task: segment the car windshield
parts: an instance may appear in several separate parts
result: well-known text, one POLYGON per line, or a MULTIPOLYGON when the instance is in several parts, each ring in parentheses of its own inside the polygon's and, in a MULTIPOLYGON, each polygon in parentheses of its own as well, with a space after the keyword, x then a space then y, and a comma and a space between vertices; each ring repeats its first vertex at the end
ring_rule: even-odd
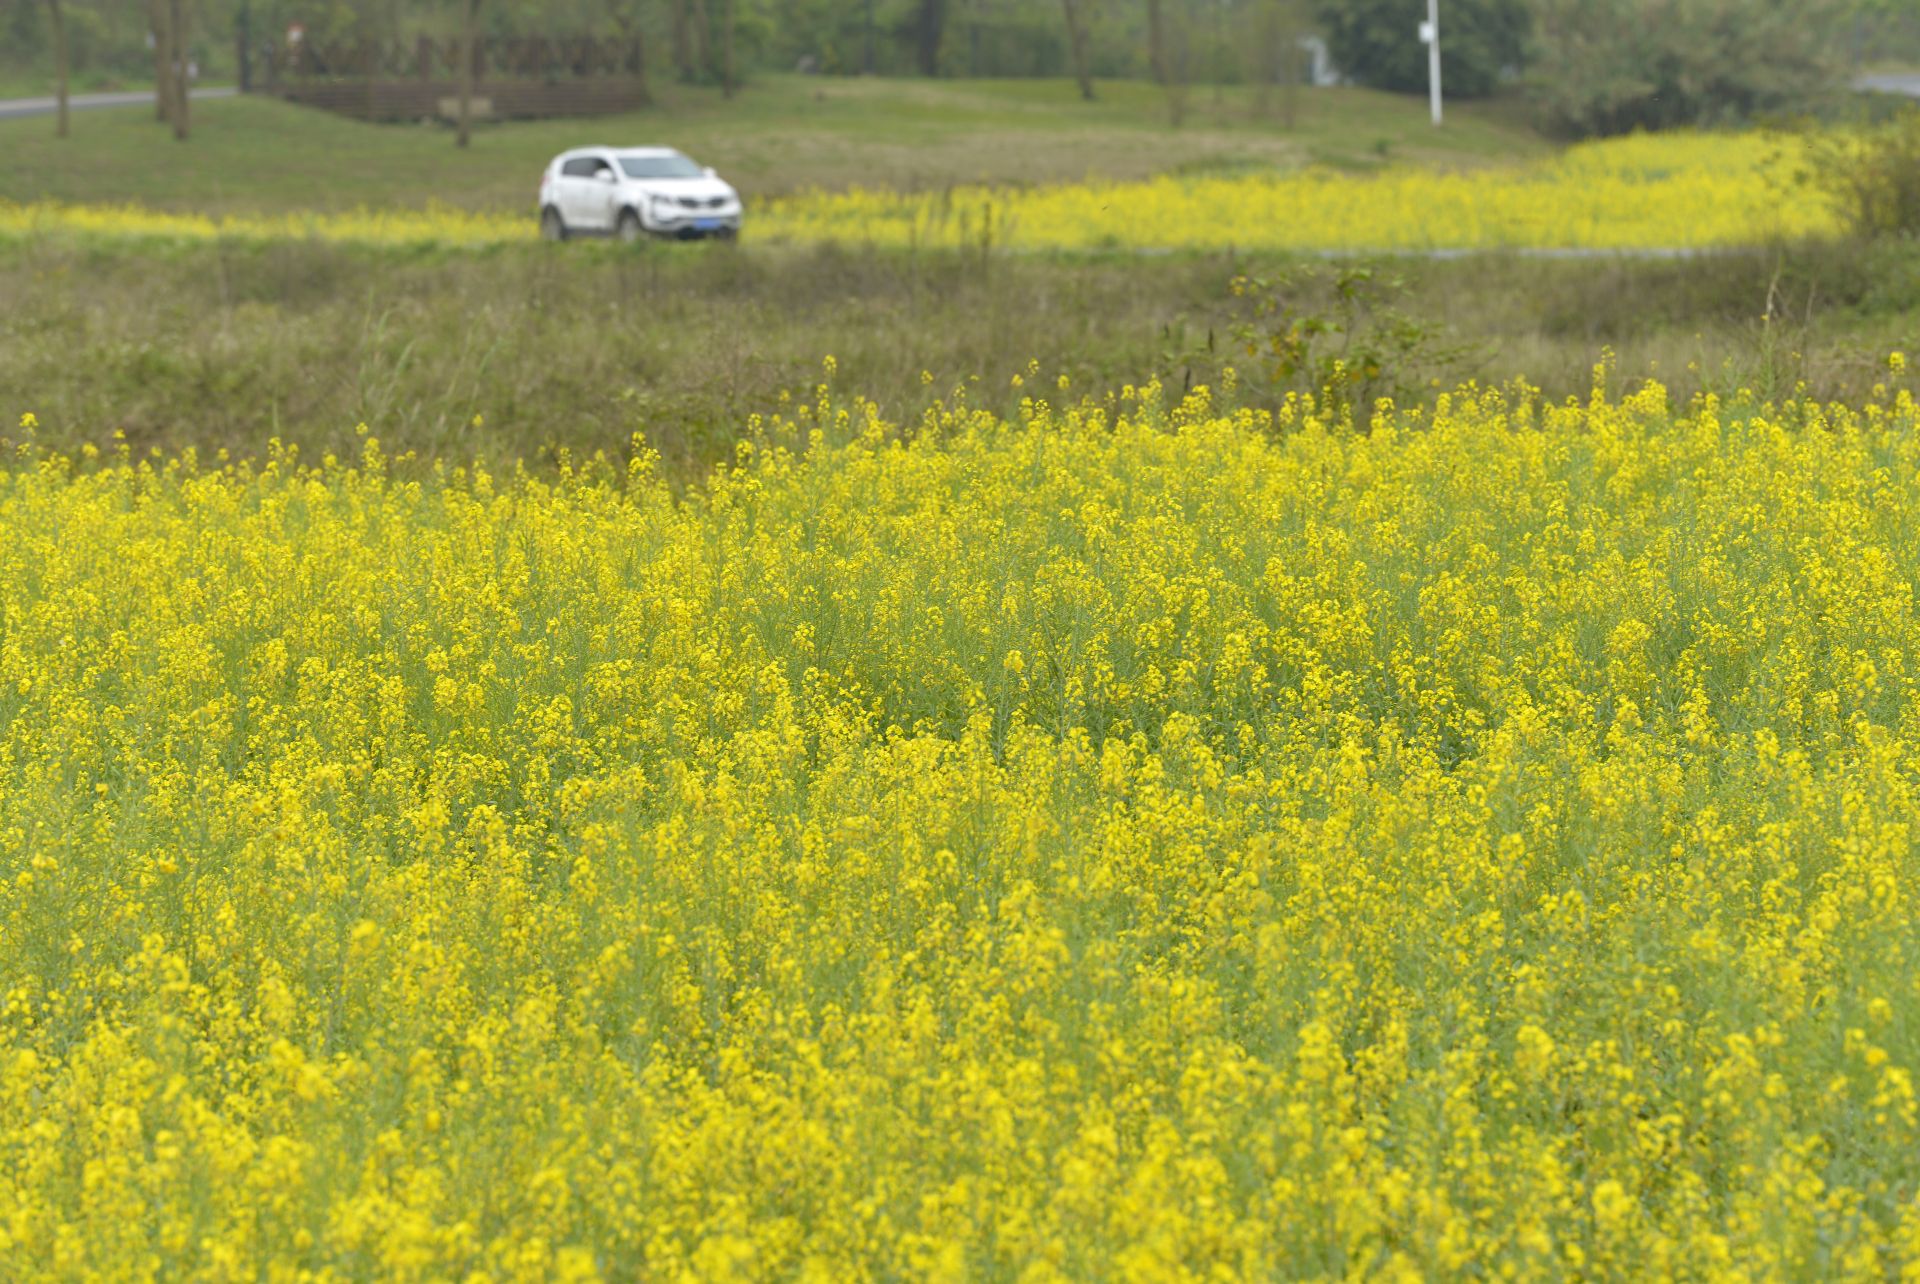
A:
POLYGON ((670 153, 662 155, 645 155, 623 156, 619 158, 619 164, 629 178, 639 179, 697 178, 704 175, 702 168, 683 155, 670 153))

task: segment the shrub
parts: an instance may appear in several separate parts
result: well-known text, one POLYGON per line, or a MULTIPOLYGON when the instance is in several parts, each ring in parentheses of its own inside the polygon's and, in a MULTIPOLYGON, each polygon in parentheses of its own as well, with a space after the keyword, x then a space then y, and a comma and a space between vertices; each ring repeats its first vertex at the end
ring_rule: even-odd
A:
POLYGON ((1838 86, 1841 68, 1837 44, 1847 0, 1549 0, 1536 0, 1528 63, 1528 90, 1550 128, 1575 137, 1721 123, 1767 113, 1799 111, 1817 104, 1838 86))
POLYGON ((1912 236, 1920 232, 1920 110, 1908 110, 1891 121, 1859 134, 1824 134, 1808 142, 1806 167, 1800 176, 1832 199, 1843 222, 1857 236, 1866 239, 1912 236))

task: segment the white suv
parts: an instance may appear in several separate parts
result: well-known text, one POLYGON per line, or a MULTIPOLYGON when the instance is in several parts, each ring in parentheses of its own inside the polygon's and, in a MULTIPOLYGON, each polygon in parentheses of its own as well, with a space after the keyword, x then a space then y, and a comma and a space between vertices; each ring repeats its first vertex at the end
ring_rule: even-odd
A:
POLYGON ((688 239, 704 237, 734 238, 740 230, 742 209, 738 194, 710 168, 703 168, 676 150, 653 147, 622 148, 588 147, 562 153, 543 171, 538 206, 542 237, 561 241, 575 234, 611 234, 632 242, 647 234, 688 239))

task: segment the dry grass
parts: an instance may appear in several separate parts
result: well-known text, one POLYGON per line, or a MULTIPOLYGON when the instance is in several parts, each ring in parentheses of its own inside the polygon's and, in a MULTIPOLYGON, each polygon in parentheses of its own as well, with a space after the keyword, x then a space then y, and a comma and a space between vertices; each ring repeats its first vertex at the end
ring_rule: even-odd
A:
MULTIPOLYGON (((0 246, 0 413, 9 424, 33 410, 45 439, 70 447, 124 430, 137 444, 257 451, 276 434, 315 450, 355 448, 354 425, 366 421, 393 449, 439 456, 543 457, 557 449, 621 451, 638 431, 684 476, 727 451, 752 413, 776 409, 782 393, 812 386, 828 353, 838 358, 841 385, 878 398, 889 417, 908 423, 961 383, 975 403, 1010 412, 1024 393, 1009 381, 1031 361, 1093 395, 1158 375, 1177 385, 1218 382, 1248 315, 1227 284, 1243 270, 1286 282, 1283 304, 1297 318, 1335 317, 1330 264, 1183 256, 1071 259, 656 246, 636 255, 608 245, 532 246, 479 254, 371 252, 303 243, 175 247, 144 255, 72 242, 0 246)), ((1381 309, 1360 316, 1361 341, 1386 329, 1389 309, 1426 326, 1427 335, 1391 372, 1402 385, 1526 377, 1554 398, 1585 394, 1603 349, 1615 350, 1622 381, 1657 375, 1683 396, 1704 388, 1782 396, 1803 380, 1816 396, 1859 399, 1872 387, 1888 349, 1919 350, 1920 257, 1896 247, 1870 253, 1815 249, 1661 262, 1555 262, 1497 257, 1381 265, 1405 287, 1375 289, 1381 309)), ((1244 396, 1278 395, 1249 377, 1244 396)))

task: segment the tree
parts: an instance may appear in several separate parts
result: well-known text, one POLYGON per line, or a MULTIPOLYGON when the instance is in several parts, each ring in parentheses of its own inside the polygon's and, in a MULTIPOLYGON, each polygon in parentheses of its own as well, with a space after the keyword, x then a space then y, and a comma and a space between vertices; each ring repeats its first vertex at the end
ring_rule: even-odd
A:
POLYGON ((61 0, 47 0, 55 58, 57 109, 56 136, 62 138, 69 137, 69 51, 64 17, 61 0))
POLYGON ((152 0, 150 15, 154 37, 156 92, 156 115, 159 120, 171 123, 175 139, 183 141, 189 137, 191 63, 188 38, 190 11, 187 0, 152 0))
POLYGON ((1177 128, 1183 123, 1187 107, 1190 41, 1188 31, 1191 12, 1182 13, 1176 21, 1168 24, 1164 10, 1165 0, 1149 0, 1150 62, 1154 64, 1156 77, 1165 89, 1170 123, 1177 128))
POLYGON ((1801 182, 1829 198, 1850 230, 1861 239, 1895 238, 1909 240, 1920 235, 1920 110, 1910 107, 1888 122, 1854 133, 1820 132, 1807 139, 1801 182))
POLYGON ((1081 0, 1062 0, 1070 61, 1083 100, 1091 102, 1096 98, 1091 72, 1088 47, 1088 33, 1080 7, 1081 0))
POLYGON ((1183 122, 1186 104, 1186 40, 1184 24, 1166 22, 1165 0, 1147 0, 1148 63, 1153 78, 1165 89, 1170 121, 1176 127, 1183 122))
POLYGON ((1538 18, 1532 41, 1529 90, 1549 126, 1572 136, 1714 124, 1814 106, 1839 86, 1844 66, 1843 45, 1849 15, 1858 10, 1853 0, 1660 0, 1652 7, 1643 0, 1537 0, 1538 18))
MULTIPOLYGON (((1334 60, 1344 73, 1367 85, 1400 92, 1425 93, 1428 88, 1428 52, 1418 38, 1419 23, 1427 16, 1423 0, 1318 0, 1317 11, 1334 60)), ((1441 37, 1445 60, 1445 86, 1450 97, 1477 97, 1491 93, 1509 70, 1519 69, 1526 51, 1531 7, 1528 0, 1444 0, 1441 18, 1441 37)), ((1567 0, 1576 6, 1586 0, 1567 0)))
POLYGON ((1281 91, 1281 112, 1283 127, 1290 130, 1296 125, 1300 89, 1304 74, 1301 39, 1307 28, 1306 16, 1301 0, 1255 0, 1258 5, 1258 34, 1250 43, 1255 63, 1250 72, 1255 85, 1255 115, 1263 119, 1270 117, 1272 110, 1272 89, 1277 82, 1281 91))
POLYGON ((473 94, 477 72, 478 19, 481 0, 462 0, 461 15, 457 120, 457 146, 464 149, 470 145, 473 94))
POLYGON ((947 14, 947 0, 918 0, 914 29, 915 46, 919 67, 923 75, 933 77, 938 75, 941 49, 943 43, 947 14))
POLYGON ((691 83, 697 76, 691 49, 691 37, 688 7, 689 0, 670 0, 671 38, 674 64, 677 77, 684 83, 691 83))
POLYGON ((239 91, 244 94, 252 90, 252 18, 250 0, 240 0, 234 16, 235 67, 239 91))
POLYGON ((653 101, 648 80, 647 62, 651 52, 643 32, 644 22, 643 6, 636 2, 630 3, 625 0, 613 0, 605 9, 606 19, 618 32, 623 40, 631 45, 635 52, 634 76, 639 100, 644 105, 651 105, 653 101))
POLYGON ((150 0, 149 21, 154 62, 155 102, 156 120, 164 123, 171 121, 172 113, 173 78, 171 72, 173 61, 169 16, 169 0, 150 0))
POLYGON ((192 64, 189 49, 189 0, 167 0, 173 86, 171 112, 174 138, 184 142, 189 136, 191 74, 192 64))
POLYGON ((1146 0, 1146 9, 1149 71, 1153 79, 1163 86, 1168 84, 1167 60, 1165 53, 1165 25, 1163 8, 1164 0, 1146 0))
POLYGON ((694 43, 694 66, 697 80, 711 78, 713 66, 712 51, 713 42, 708 0, 692 0, 691 14, 694 43))

